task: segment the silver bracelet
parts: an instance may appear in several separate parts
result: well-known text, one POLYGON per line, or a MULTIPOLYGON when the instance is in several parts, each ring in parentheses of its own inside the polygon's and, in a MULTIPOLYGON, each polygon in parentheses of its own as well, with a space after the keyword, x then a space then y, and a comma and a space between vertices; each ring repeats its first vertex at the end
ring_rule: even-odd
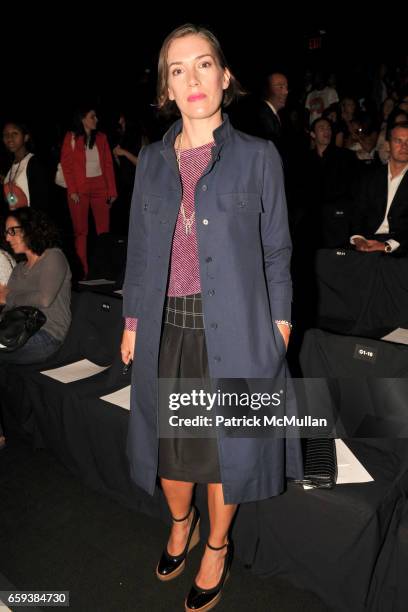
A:
POLYGON ((275 320, 276 325, 277 324, 281 324, 287 326, 291 331, 293 327, 292 323, 286 320, 275 320))

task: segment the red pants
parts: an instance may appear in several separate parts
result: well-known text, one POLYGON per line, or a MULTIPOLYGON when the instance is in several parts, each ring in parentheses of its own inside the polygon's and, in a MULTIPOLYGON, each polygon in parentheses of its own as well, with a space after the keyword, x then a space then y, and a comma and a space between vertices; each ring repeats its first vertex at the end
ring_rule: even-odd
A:
POLYGON ((105 181, 102 175, 98 177, 87 178, 85 188, 83 188, 79 194, 80 200, 76 204, 68 195, 68 202, 74 230, 76 252, 81 261, 84 270, 84 274, 88 275, 87 246, 88 224, 89 207, 91 207, 95 223, 97 234, 109 232, 109 215, 110 209, 107 203, 108 196, 105 181))

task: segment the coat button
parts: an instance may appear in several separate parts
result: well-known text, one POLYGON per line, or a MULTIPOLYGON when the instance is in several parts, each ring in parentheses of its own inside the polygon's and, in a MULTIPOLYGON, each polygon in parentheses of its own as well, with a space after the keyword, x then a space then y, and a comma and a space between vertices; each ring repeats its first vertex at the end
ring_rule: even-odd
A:
POLYGON ((203 222, 203 225, 207 226, 209 222, 208 219, 203 219, 202 224, 203 222))
POLYGON ((218 324, 216 322, 212 322, 210 327, 212 328, 210 329, 214 329, 214 330, 218 328, 218 324))
POLYGON ((247 203, 245 201, 241 201, 240 203, 239 201, 239 207, 243 208, 244 207, 245 207, 247 203))
POLYGON ((201 189, 203 190, 201 191, 205 191, 203 192, 207 191, 208 187, 206 184, 204 184, 201 189))
POLYGON ((210 289, 209 291, 208 289, 208 295, 213 296, 215 295, 215 291, 214 289, 210 289))
POLYGON ((144 202, 143 208, 145 212, 146 211, 148 207, 148 202, 144 202))
POLYGON ((207 257, 205 261, 208 263, 212 262, 212 257, 207 257))
POLYGON ((213 360, 218 363, 219 362, 221 361, 221 357, 217 355, 218 356, 214 356, 213 360))

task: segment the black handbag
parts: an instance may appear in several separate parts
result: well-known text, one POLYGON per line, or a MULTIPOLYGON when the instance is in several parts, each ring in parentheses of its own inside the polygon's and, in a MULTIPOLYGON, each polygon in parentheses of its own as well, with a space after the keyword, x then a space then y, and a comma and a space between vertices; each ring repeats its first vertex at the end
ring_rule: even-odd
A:
POLYGON ((295 482, 315 488, 331 489, 335 486, 337 478, 337 458, 334 438, 307 438, 305 442, 304 473, 304 479, 295 482))
POLYGON ((28 340, 32 336, 43 326, 47 319, 43 312, 36 308, 31 306, 19 306, 3 312, 0 321, 0 352, 12 352, 22 347, 28 340))

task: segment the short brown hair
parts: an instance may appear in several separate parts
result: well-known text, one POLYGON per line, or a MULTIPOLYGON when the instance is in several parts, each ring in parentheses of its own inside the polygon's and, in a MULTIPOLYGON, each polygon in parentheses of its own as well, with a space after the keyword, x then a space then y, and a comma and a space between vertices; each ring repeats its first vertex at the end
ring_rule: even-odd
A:
POLYGON ((168 87, 167 83, 168 77, 168 71, 167 60, 169 47, 173 40, 192 34, 200 35, 208 41, 214 51, 215 57, 220 66, 223 70, 228 69, 231 75, 229 86, 224 93, 223 102, 223 106, 227 106, 237 97, 244 94, 244 91, 230 70, 220 44, 215 35, 205 27, 187 23, 173 30, 166 38, 163 43, 159 54, 158 67, 157 92, 157 106, 162 112, 169 113, 177 111, 177 107, 174 101, 171 101, 168 96, 168 87))

